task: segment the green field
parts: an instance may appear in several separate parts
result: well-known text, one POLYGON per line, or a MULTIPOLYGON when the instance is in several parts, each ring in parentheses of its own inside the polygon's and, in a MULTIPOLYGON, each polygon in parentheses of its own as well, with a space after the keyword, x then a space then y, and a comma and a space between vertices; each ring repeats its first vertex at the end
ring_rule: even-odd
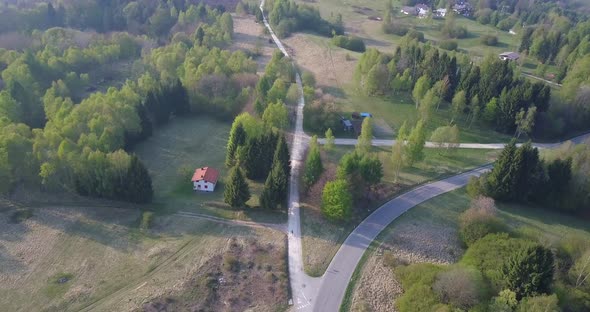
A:
MULTIPOLYGON (((136 147, 135 151, 146 165, 152 178, 155 197, 154 204, 164 212, 171 212, 184 211, 199 213, 231 219, 236 219, 272 222, 283 222, 287 219, 285 213, 261 211, 254 208, 241 211, 233 210, 223 202, 224 179, 228 171, 224 164, 227 138, 231 125, 208 117, 192 117, 190 118, 177 118, 161 128, 155 130, 153 136, 136 147), (193 191, 191 179, 195 169, 204 166, 213 167, 220 171, 219 181, 214 192, 209 193, 193 191)), ((250 182, 250 188, 253 195, 248 205, 255 208, 258 204, 258 195, 262 189, 262 183, 250 182)))
MULTIPOLYGON (((391 223, 373 242, 359 263, 348 287, 346 295, 342 305, 344 311, 353 311, 355 307, 351 306, 355 284, 365 271, 364 267, 369 257, 380 257, 377 253, 381 246, 396 240, 395 236, 399 234, 399 228, 409 224, 418 224, 422 225, 429 224, 434 227, 450 228, 455 232, 459 229, 458 218, 461 213, 469 208, 470 200, 464 188, 439 196, 413 208, 391 223)), ((550 211, 543 208, 511 203, 496 203, 499 212, 498 216, 515 235, 537 241, 545 245, 556 247, 560 243, 573 238, 583 241, 590 241, 590 224, 584 220, 550 211)))
MULTIPOLYGON (((404 168, 400 174, 398 183, 394 183, 394 178, 392 173, 389 149, 374 148, 374 152, 378 155, 383 164, 384 169, 383 186, 383 199, 372 201, 361 211, 356 207, 358 217, 352 222, 346 225, 329 223, 319 214, 319 202, 307 200, 302 202, 301 213, 302 217, 303 247, 303 254, 306 272, 314 277, 322 275, 343 241, 357 224, 370 212, 380 206, 389 199, 417 185, 468 170, 490 162, 496 157, 498 151, 461 149, 451 154, 442 154, 436 149, 425 149, 426 156, 424 161, 416 164, 411 168, 404 168)), ((334 151, 329 152, 324 161, 324 167, 334 166, 343 154, 350 151, 353 147, 336 147, 334 151)))

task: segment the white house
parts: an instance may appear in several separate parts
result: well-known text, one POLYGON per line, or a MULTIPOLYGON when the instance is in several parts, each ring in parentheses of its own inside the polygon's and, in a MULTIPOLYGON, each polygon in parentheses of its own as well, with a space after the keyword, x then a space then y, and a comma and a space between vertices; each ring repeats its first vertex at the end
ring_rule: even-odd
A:
POLYGON ((499 54, 499 58, 504 61, 515 61, 519 59, 519 54, 516 52, 506 52, 499 54))
POLYGON ((446 8, 440 8, 434 11, 434 16, 437 17, 441 18, 446 16, 447 10, 446 8))
POLYGON ((219 172, 215 169, 210 167, 203 167, 195 170, 195 172, 192 178, 193 188, 196 192, 197 191, 213 192, 215 188, 219 176, 219 172))
POLYGON ((427 5, 423 4, 417 4, 415 7, 419 18, 426 18, 428 15, 430 11, 430 9, 427 5))

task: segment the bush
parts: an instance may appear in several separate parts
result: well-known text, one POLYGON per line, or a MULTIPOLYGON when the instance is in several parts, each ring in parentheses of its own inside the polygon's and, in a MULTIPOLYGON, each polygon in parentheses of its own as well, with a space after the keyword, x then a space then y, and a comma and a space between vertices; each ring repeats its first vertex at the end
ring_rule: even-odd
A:
POLYGON ((517 299, 524 297, 548 293, 553 279, 554 260, 553 253, 548 249, 539 245, 528 245, 513 250, 511 256, 506 260, 502 266, 501 273, 503 283, 506 287, 516 293, 517 299))
POLYGON ((508 18, 502 20, 498 22, 497 27, 498 28, 504 31, 508 31, 516 24, 517 20, 517 19, 512 17, 508 17, 508 18))
POLYGON ((423 42, 425 41, 424 37, 424 33, 413 29, 412 29, 410 30, 409 30, 405 37, 410 39, 413 40, 415 39, 419 41, 419 42, 423 42))
POLYGON ((24 221, 32 217, 33 213, 31 209, 27 208, 25 209, 19 209, 12 213, 10 217, 10 222, 13 223, 19 223, 24 221))
POLYGON ((440 303, 439 299, 432 289, 431 285, 433 284, 438 274, 444 270, 442 267, 431 264, 424 263, 420 264, 414 264, 407 266, 402 266, 395 269, 395 272, 404 289, 404 293, 396 302, 396 306, 400 312, 417 312, 435 310, 432 308, 440 303))
POLYGON ((232 272, 236 273, 240 271, 240 264, 236 257, 232 255, 227 255, 224 257, 224 261, 223 266, 226 271, 232 272))
POLYGON ((340 35, 338 36, 334 36, 331 41, 335 45, 339 47, 353 51, 360 52, 365 52, 366 48, 364 43, 362 39, 355 37, 353 37, 340 35))
POLYGON ((439 274, 438 275, 432 287, 435 292, 443 303, 449 304, 456 308, 466 310, 478 304, 483 290, 483 280, 480 273, 476 271, 458 267, 439 274))
POLYGON ((483 188, 481 182, 483 180, 477 177, 471 177, 466 187, 467 194, 468 194, 471 199, 474 199, 483 194, 483 188))
POLYGON ((407 25, 399 23, 393 22, 388 24, 384 23, 382 27, 384 32, 387 34, 394 34, 400 36, 404 36, 408 33, 410 29, 407 25))
POLYGON ((444 40, 439 43, 439 47, 442 49, 444 49, 450 51, 456 51, 458 47, 458 43, 454 40, 444 40))
POLYGON ((142 212, 140 224, 139 226, 140 230, 144 231, 149 230, 153 222, 154 217, 154 213, 150 211, 145 211, 143 212, 142 212))
POLYGON ((493 35, 485 35, 481 37, 480 38, 480 42, 485 45, 490 46, 496 46, 498 43, 498 37, 493 35))
POLYGON ((553 312, 557 312, 561 311, 558 305, 558 297, 554 294, 549 296, 544 295, 532 297, 523 298, 517 307, 516 312, 527 312, 534 311, 553 312))
POLYGON ((460 228, 459 233, 462 240, 466 246, 470 246, 478 240, 484 237, 488 234, 501 232, 503 230, 503 226, 496 216, 497 212, 493 198, 480 196, 472 200, 471 207, 460 215, 460 228))

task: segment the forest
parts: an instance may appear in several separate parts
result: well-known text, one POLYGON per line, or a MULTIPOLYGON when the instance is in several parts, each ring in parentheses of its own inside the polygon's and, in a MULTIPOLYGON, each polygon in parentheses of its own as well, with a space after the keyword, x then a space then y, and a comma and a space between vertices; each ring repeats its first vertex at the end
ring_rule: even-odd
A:
POLYGON ((26 48, 0 49, 0 65, 2 79, 0 95, 0 120, 1 193, 8 193, 18 187, 35 188, 52 191, 73 191, 80 194, 142 203, 151 201, 152 189, 147 168, 130 152, 136 143, 150 136, 153 131, 170 120, 188 114, 210 114, 223 119, 234 117, 248 99, 256 81, 256 63, 244 53, 225 50, 233 36, 233 18, 222 8, 191 4, 187 1, 106 1, 74 1, 62 3, 55 8, 52 4, 40 3, 26 7, 2 6, 1 14, 19 18, 15 20, 0 18, 4 22, 10 22, 8 26, 2 25, 2 32, 19 31, 1 40, 18 39, 25 42, 26 48), (109 81, 109 77, 96 72, 95 68, 117 66, 124 63, 131 63, 131 74, 118 85, 112 85, 104 91, 97 90, 93 81, 109 81))

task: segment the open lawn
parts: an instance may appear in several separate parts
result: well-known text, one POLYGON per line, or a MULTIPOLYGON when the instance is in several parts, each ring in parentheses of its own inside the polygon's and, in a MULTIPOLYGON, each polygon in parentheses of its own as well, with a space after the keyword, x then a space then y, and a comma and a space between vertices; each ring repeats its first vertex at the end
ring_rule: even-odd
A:
POLYGON ((400 174, 399 180, 395 184, 392 173, 389 149, 373 148, 383 163, 384 171, 384 176, 381 184, 376 188, 376 192, 369 200, 363 201, 363 205, 357 205, 354 209, 357 218, 351 223, 346 225, 330 223, 323 218, 320 211, 321 197, 321 192, 325 183, 334 178, 337 163, 341 156, 352 149, 351 147, 336 147, 333 151, 323 154, 323 164, 326 169, 319 181, 312 187, 308 193, 302 196, 302 210, 303 254, 306 272, 311 275, 316 276, 322 275, 343 241, 357 224, 372 211, 394 196, 419 184, 480 166, 490 162, 496 157, 498 151, 460 149, 451 154, 440 154, 440 150, 427 148, 425 160, 410 168, 404 168, 400 174))
MULTIPOLYGON (((168 124, 154 131, 154 135, 137 146, 134 151, 147 166, 152 178, 155 197, 154 204, 164 212, 173 212, 182 211, 193 212, 231 219, 251 220, 269 222, 283 222, 287 219, 285 213, 261 211, 254 208, 241 211, 233 210, 223 202, 224 180, 228 171, 224 164, 227 139, 231 124, 225 122, 221 122, 208 117, 200 116, 199 117, 177 118, 168 124), (191 179, 195 169, 207 166, 220 170, 219 181, 214 192, 209 193, 192 191, 191 179)), ((253 195, 248 204, 253 207, 258 207, 258 196, 262 189, 262 182, 250 182, 250 188, 253 195)))
POLYGON ((14 209, 3 204, 0 214, 0 305, 3 311, 139 311, 146 303, 164 296, 174 296, 190 289, 199 293, 184 301, 195 306, 225 306, 241 310, 246 304, 259 310, 286 305, 287 296, 284 234, 273 230, 224 225, 198 219, 172 216, 156 217, 150 230, 141 230, 137 228, 139 214, 137 210, 108 207, 76 207, 52 206, 31 208, 32 217, 15 224, 11 217, 14 209), (200 276, 215 277, 211 283, 224 279, 225 283, 213 290, 190 284, 200 276), (236 257, 238 266, 230 271, 223 269, 223 262, 230 256, 236 257), (253 283, 258 285, 255 291, 245 286, 253 283), (210 299, 212 291, 217 295, 215 300, 210 299), (233 277, 239 275, 239 281, 233 277))
MULTIPOLYGON (((391 272, 392 266, 402 263, 428 262, 433 263, 452 263, 460 259, 463 252, 458 236, 458 216, 469 207, 470 201, 464 188, 437 197, 411 209, 391 224, 373 243, 361 260, 356 270, 343 303, 344 311, 356 311, 363 307, 376 311, 383 307, 393 306, 393 302, 403 291, 396 280, 379 278, 375 273, 384 271, 394 278, 391 272), (368 296, 370 289, 383 289, 380 297, 372 298, 368 296)), ((540 208, 516 204, 497 203, 500 218, 516 235, 525 237, 549 246, 556 246, 561 242, 573 238, 590 241, 590 225, 587 221, 540 208)))

